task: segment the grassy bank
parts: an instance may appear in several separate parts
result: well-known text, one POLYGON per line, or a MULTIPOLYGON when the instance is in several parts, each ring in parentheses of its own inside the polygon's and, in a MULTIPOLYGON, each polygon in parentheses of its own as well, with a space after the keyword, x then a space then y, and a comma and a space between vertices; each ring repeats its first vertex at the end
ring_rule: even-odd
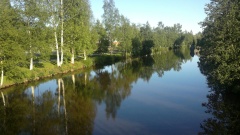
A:
POLYGON ((56 67, 58 66, 54 63, 56 62, 48 62, 36 63, 34 66, 33 70, 30 70, 26 68, 22 67, 18 67, 16 70, 16 71, 12 77, 4 76, 3 85, 0 89, 1 89, 15 85, 25 83, 36 81, 46 78, 52 77, 57 75, 60 74, 64 74, 66 73, 75 71, 95 66, 100 67, 114 63, 119 61, 123 58, 119 55, 102 55, 98 56, 90 57, 86 60, 79 60, 74 62, 76 63, 72 64, 69 61, 65 63, 60 67, 56 67))

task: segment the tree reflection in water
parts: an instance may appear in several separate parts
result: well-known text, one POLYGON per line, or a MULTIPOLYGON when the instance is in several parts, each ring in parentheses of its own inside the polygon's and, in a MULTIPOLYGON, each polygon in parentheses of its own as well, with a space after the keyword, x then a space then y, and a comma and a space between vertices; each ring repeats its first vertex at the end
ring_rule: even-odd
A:
POLYGON ((211 114, 211 117, 205 120, 201 123, 201 127, 203 131, 198 134, 222 134, 226 135, 235 134, 240 134, 240 94, 234 92, 239 85, 238 83, 236 84, 232 83, 232 85, 220 83, 220 81, 216 80, 213 75, 214 74, 211 74, 213 69, 209 68, 204 64, 208 63, 209 64, 210 63, 204 60, 206 59, 201 59, 199 65, 201 71, 207 78, 209 88, 211 88, 210 94, 207 95, 208 101, 208 102, 202 104, 203 107, 206 107, 207 110, 204 112, 211 114))
POLYGON ((73 74, 63 77, 59 77, 54 80, 45 83, 50 83, 50 86, 54 86, 55 88, 41 87, 41 82, 37 82, 28 86, 24 85, 20 85, 16 87, 13 87, 3 92, 0 102, 0 133, 5 134, 42 134, 46 135, 51 134, 92 134, 94 126, 94 120, 96 116, 97 108, 97 104, 105 104, 106 117, 114 119, 116 118, 118 109, 120 108, 122 101, 126 99, 131 94, 132 84, 139 79, 146 81, 148 81, 156 71, 161 78, 166 71, 173 70, 177 71, 181 70, 181 65, 191 58, 189 49, 184 49, 180 51, 163 51, 158 55, 151 56, 140 58, 136 60, 130 60, 111 65, 108 70, 104 69, 96 69, 91 72, 89 71, 84 71, 83 73, 73 74))
POLYGON ((235 95, 224 93, 224 94, 217 91, 219 90, 214 90, 206 97, 208 98, 208 102, 207 103, 203 103, 202 106, 207 108, 206 113, 208 113, 212 115, 212 117, 205 120, 201 123, 201 127, 204 131, 200 134, 240 134, 240 101, 240 97, 235 95))

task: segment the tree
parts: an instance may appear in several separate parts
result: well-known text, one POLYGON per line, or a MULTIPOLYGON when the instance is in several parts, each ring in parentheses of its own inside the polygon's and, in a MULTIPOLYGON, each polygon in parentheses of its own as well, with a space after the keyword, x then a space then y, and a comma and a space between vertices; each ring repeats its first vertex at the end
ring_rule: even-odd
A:
POLYGON ((64 34, 63 36, 64 32, 64 5, 63 0, 60 0, 60 16, 61 30, 61 62, 60 63, 62 66, 63 62, 63 51, 64 37, 63 38, 64 34))
POLYGON ((131 53, 132 49, 131 51, 132 47, 131 49, 132 44, 133 32, 132 27, 130 23, 130 20, 125 17, 122 15, 121 14, 120 21, 120 29, 121 35, 119 39, 120 44, 122 52, 126 53, 125 54, 126 57, 127 55, 127 53, 131 53))
POLYGON ((154 33, 153 38, 155 46, 154 49, 155 52, 159 52, 162 46, 163 47, 167 46, 166 43, 166 34, 164 30, 164 24, 161 22, 159 22, 157 27, 154 29, 154 33))
POLYGON ((88 59, 87 58, 87 53, 92 51, 93 47, 91 43, 91 35, 90 30, 91 24, 90 26, 91 12, 90 6, 88 0, 72 0, 68 2, 65 3, 68 4, 68 9, 65 13, 66 20, 65 27, 67 40, 66 43, 69 44, 72 56, 71 59, 71 63, 74 63, 74 54, 79 54, 82 52, 83 52, 84 60, 88 59))
POLYGON ((133 33, 134 37, 132 39, 132 44, 131 42, 132 46, 132 56, 137 57, 135 56, 140 56, 142 48, 141 40, 140 36, 140 32, 139 28, 136 24, 132 24, 133 33))
POLYGON ((30 59, 29 69, 32 70, 33 68, 33 58, 36 52, 37 53, 43 45, 43 44, 41 40, 40 39, 43 34, 41 33, 45 26, 44 22, 45 22, 46 19, 45 14, 46 14, 44 5, 42 0, 17 0, 17 2, 13 4, 18 10, 20 14, 21 18, 23 24, 21 28, 27 34, 23 34, 25 35, 21 37, 24 39, 22 39, 24 47, 28 55, 29 61, 30 59))
POLYGON ((49 5, 48 10, 49 17, 48 20, 49 18, 48 26, 49 24, 51 28, 52 26, 53 32, 55 45, 56 51, 56 56, 57 66, 60 67, 61 65, 59 53, 59 45, 57 33, 58 32, 59 18, 59 1, 52 0, 48 0, 48 4, 46 5, 49 5))
POLYGON ((116 33, 118 25, 119 19, 119 12, 118 10, 115 6, 114 0, 104 0, 103 11, 104 9, 104 14, 102 16, 103 20, 103 24, 104 24, 106 30, 107 36, 109 43, 109 47, 111 55, 112 53, 114 48, 113 43, 114 40, 118 40, 116 39, 115 39, 117 34, 116 33))
POLYGON ((9 76, 7 77, 11 79, 15 79, 19 78, 18 70, 18 66, 23 66, 27 63, 25 63, 26 58, 24 47, 22 43, 23 42, 22 38, 24 34, 22 29, 23 23, 20 17, 19 13, 16 8, 12 7, 9 0, 3 0, 0 3, 0 49, 1 47, 0 52, 1 72, 1 82, 3 82, 3 77, 4 75, 9 76))
POLYGON ((140 32, 142 40, 142 50, 141 54, 143 55, 147 55, 152 53, 152 48, 154 47, 153 36, 153 32, 151 27, 148 21, 145 25, 140 28, 140 32))
POLYGON ((107 51, 109 43, 109 40, 108 42, 106 32, 105 30, 102 23, 101 24, 100 20, 97 20, 93 27, 93 28, 97 33, 98 37, 97 46, 98 44, 97 48, 97 52, 100 53, 108 52, 107 51))

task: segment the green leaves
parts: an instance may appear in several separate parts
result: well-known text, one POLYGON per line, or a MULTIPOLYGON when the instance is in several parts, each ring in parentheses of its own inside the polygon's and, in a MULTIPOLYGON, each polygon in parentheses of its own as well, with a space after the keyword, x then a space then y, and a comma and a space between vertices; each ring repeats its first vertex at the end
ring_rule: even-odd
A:
POLYGON ((63 58, 66 63, 71 59, 71 63, 74 63, 74 57, 80 57, 84 56, 84 60, 90 54, 94 52, 100 54, 110 51, 112 53, 121 53, 126 56, 133 56, 137 57, 141 55, 151 54, 153 51, 156 52, 160 51, 162 46, 163 47, 171 48, 177 40, 181 41, 181 45, 191 43, 191 33, 186 33, 182 32, 180 24, 175 24, 173 27, 165 26, 160 22, 157 28, 152 28, 149 23, 141 25, 132 24, 128 18, 120 14, 118 10, 115 6, 114 0, 104 0, 103 5, 104 14, 102 16, 102 23, 98 20, 94 23, 89 0, 7 0, 0 0, 0 58, 3 62, 4 72, 10 79, 27 77, 19 69, 26 69, 30 66, 30 71, 33 67, 37 67, 46 61, 57 61, 57 65, 61 66, 63 58))
POLYGON ((202 24, 203 27, 205 28, 203 34, 202 50, 200 62, 203 72, 207 76, 213 78, 218 82, 223 85, 228 86, 237 85, 234 83, 240 81, 238 76, 240 75, 240 71, 238 67, 240 66, 238 54, 240 50, 239 42, 235 42, 240 40, 240 29, 239 11, 240 5, 239 1, 235 0, 229 1, 231 0, 212 0, 210 4, 208 4, 206 10, 208 16, 202 24))

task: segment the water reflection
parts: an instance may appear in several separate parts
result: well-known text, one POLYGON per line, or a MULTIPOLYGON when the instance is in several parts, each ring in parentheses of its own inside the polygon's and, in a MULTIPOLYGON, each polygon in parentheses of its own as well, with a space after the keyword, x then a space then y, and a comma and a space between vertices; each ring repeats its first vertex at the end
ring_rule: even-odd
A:
POLYGON ((231 90, 227 90, 227 88, 222 85, 219 84, 212 80, 208 80, 208 84, 211 89, 211 93, 207 95, 208 101, 208 102, 203 103, 202 106, 206 108, 206 113, 208 113, 212 115, 213 116, 206 119, 201 123, 201 128, 204 130, 200 133, 203 134, 240 134, 240 120, 239 122, 240 116, 240 98, 238 94, 230 93, 225 91, 229 91, 231 90))
POLYGON ((97 69, 76 74, 72 74, 64 77, 60 77, 42 84, 35 84, 27 86, 25 85, 20 85, 1 92, 0 113, 0 121, 1 125, 0 129, 0 133, 7 134, 70 134, 93 134, 94 122, 97 112, 97 106, 101 104, 105 104, 105 113, 107 119, 116 119, 118 110, 119 110, 123 101, 131 95, 132 86, 137 80, 141 79, 144 81, 148 82, 154 73, 157 73, 159 77, 163 76, 165 72, 170 70, 179 71, 181 70, 181 65, 191 59, 189 48, 184 49, 180 51, 162 51, 160 55, 150 56, 135 60, 130 60, 111 65, 103 69, 97 69))
POLYGON ((206 108, 206 113, 211 114, 211 117, 208 118, 204 120, 201 124, 202 132, 199 134, 227 134, 225 135, 234 134, 240 134, 240 97, 239 93, 235 93, 236 90, 239 90, 239 83, 232 83, 230 79, 228 80, 228 84, 227 84, 222 83, 218 80, 214 78, 217 77, 212 74, 212 71, 214 71, 214 68, 205 65, 211 64, 210 65, 212 64, 204 59, 201 59, 199 66, 201 71, 207 78, 208 86, 211 90, 207 96, 209 102, 205 102, 201 105, 206 108))
POLYGON ((207 119, 205 119, 201 124, 201 128, 204 130, 200 133, 203 134, 227 134, 225 135, 234 134, 240 134, 240 120, 239 122, 240 116, 240 106, 239 101, 240 97, 235 95, 224 95, 215 91, 213 92, 207 96, 208 98, 208 102, 204 103, 203 102, 203 107, 206 107, 206 113, 208 113, 212 115, 213 116, 207 119))

